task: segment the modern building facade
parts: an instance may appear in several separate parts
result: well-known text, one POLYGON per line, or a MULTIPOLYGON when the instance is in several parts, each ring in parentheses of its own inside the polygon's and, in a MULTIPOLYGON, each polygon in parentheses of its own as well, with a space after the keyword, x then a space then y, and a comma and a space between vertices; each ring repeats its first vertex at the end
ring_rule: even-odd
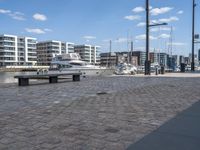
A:
POLYGON ((74 43, 64 42, 52 40, 50 41, 38 42, 37 45, 37 51, 38 65, 45 65, 49 66, 51 62, 53 57, 55 57, 55 55, 71 53, 75 52, 74 51, 74 43))
POLYGON ((178 55, 170 55, 172 56, 168 56, 167 64, 169 69, 171 69, 175 70, 177 67, 178 65, 179 67, 179 59, 178 55))
POLYGON ((101 53, 100 56, 100 65, 103 66, 115 66, 117 62, 117 54, 113 52, 111 53, 101 53))
POLYGON ((158 53, 158 57, 159 63, 160 65, 165 66, 167 67, 168 65, 168 57, 169 55, 165 53, 158 53))
POLYGON ((37 62, 36 43, 36 38, 28 37, 19 37, 19 36, 3 34, 4 35, 0 35, 0 67, 5 66, 24 65, 35 65, 37 62))
POLYGON ((138 63, 136 63, 140 66, 144 66, 146 58, 146 52, 142 51, 133 51, 132 53, 132 57, 133 56, 137 57, 138 63))
POLYGON ((149 55, 151 63, 158 63, 160 61, 158 60, 159 56, 158 53, 154 52, 150 52, 149 55))
POLYGON ((82 60, 85 61, 86 61, 93 64, 100 64, 100 48, 99 46, 85 45, 75 45, 74 48, 74 52, 79 54, 82 60))
MULTIPOLYGON (((194 54, 194 58, 195 66, 199 64, 198 57, 198 55, 196 54, 194 54)), ((189 56, 190 64, 188 65, 191 65, 192 59, 192 54, 190 52, 189 56)))
POLYGON ((134 56, 131 56, 132 53, 130 52, 114 52, 110 53, 101 53, 100 56, 100 62, 101 66, 115 66, 121 63, 126 63, 131 64, 137 66, 138 66, 138 57, 134 56))
POLYGON ((182 55, 180 55, 179 58, 179 65, 182 65, 180 64, 185 63, 185 57, 182 55))

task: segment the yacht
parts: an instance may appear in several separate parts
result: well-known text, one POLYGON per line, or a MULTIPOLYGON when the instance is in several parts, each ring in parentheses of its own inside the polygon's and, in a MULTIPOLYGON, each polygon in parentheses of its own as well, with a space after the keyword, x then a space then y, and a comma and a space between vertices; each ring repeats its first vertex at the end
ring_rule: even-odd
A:
POLYGON ((113 70, 108 68, 99 66, 93 65, 85 61, 81 60, 80 55, 76 53, 70 53, 68 54, 56 55, 53 59, 50 66, 49 72, 54 72, 52 73, 59 72, 81 72, 83 76, 94 75, 109 75, 113 74, 113 70))
POLYGON ((133 65, 125 63, 120 63, 120 64, 116 66, 115 73, 117 75, 135 75, 137 72, 137 68, 133 65))

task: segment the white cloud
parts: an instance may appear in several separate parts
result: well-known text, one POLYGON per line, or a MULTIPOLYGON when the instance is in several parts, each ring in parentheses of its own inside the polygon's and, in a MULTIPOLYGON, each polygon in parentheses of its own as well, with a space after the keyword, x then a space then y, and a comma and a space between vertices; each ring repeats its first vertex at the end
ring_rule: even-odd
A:
POLYGON ((141 22, 137 24, 137 27, 142 27, 146 25, 146 23, 145 22, 141 22))
POLYGON ((152 14, 150 15, 156 16, 162 14, 164 14, 172 10, 174 8, 170 7, 164 7, 160 8, 157 8, 151 9, 150 13, 152 14))
POLYGON ((26 28, 25 30, 30 33, 39 34, 45 34, 45 31, 41 29, 37 28, 26 28))
POLYGON ((0 13, 5 14, 11 13, 11 11, 10 10, 0 9, 0 13))
POLYGON ((175 21, 179 21, 179 18, 175 16, 172 16, 174 17, 160 19, 158 21, 161 23, 165 22, 166 23, 172 22, 175 21))
POLYGON ((114 42, 118 43, 122 43, 127 42, 127 38, 117 38, 114 42))
MULTIPOLYGON (((171 28, 169 27, 153 27, 155 28, 151 28, 150 31, 152 32, 165 31, 171 31, 171 28)), ((174 28, 173 30, 175 30, 174 28)))
POLYGON ((37 13, 33 15, 33 17, 35 20, 42 21, 46 21, 47 19, 47 17, 43 14, 42 14, 37 13))
POLYGON ((23 13, 19 12, 13 12, 10 10, 0 9, 0 13, 3 14, 10 16, 11 18, 17 20, 21 21, 26 20, 25 17, 25 15, 23 13))
POLYGON ((145 8, 141 7, 137 7, 132 10, 132 11, 136 13, 144 12, 145 10, 145 8))
POLYGON ((167 43, 167 45, 180 46, 186 46, 188 44, 186 43, 178 42, 175 42, 171 43, 167 43))
POLYGON ((176 13, 178 14, 183 14, 184 12, 185 11, 181 10, 176 13))
POLYGON ((23 13, 19 12, 15 12, 13 13, 9 13, 9 16, 16 20, 17 20, 21 21, 26 20, 24 16, 25 16, 23 13))
POLYGON ((139 41, 140 40, 135 40, 135 43, 138 43, 139 41))
POLYGON ((157 20, 150 20, 150 24, 156 24, 160 22, 157 20))
POLYGON ((94 36, 90 36, 86 35, 88 36, 83 36, 83 38, 89 40, 96 39, 96 37, 94 36))
POLYGON ((137 40, 145 40, 146 39, 146 35, 144 34, 140 35, 138 35, 134 38, 137 40))
POLYGON ((137 15, 128 15, 130 16, 125 16, 124 19, 131 20, 131 21, 136 20, 140 20, 141 18, 141 16, 137 15))
MULTIPOLYGON (((158 37, 150 36, 149 35, 150 40, 156 40, 157 38, 158 37)), ((146 36, 145 35, 145 37, 146 37, 146 36)))
MULTIPOLYGON (((137 36, 134 38, 137 40, 145 40, 146 38, 146 34, 142 34, 137 36)), ((158 37, 150 36, 149 35, 150 40, 156 40, 157 38, 158 37)))
POLYGON ((48 32, 52 32, 54 30, 47 28, 45 28, 44 31, 48 32))
MULTIPOLYGON (((156 20, 152 20, 151 19, 150 24, 155 24, 164 23, 168 23, 176 21, 179 21, 179 18, 177 16, 173 16, 168 18, 163 18, 156 20)), ((145 26, 145 25, 144 21, 143 23, 140 23, 137 25, 138 27, 145 26)))
POLYGON ((158 37, 161 38, 165 39, 170 38, 170 35, 168 34, 162 34, 158 37))

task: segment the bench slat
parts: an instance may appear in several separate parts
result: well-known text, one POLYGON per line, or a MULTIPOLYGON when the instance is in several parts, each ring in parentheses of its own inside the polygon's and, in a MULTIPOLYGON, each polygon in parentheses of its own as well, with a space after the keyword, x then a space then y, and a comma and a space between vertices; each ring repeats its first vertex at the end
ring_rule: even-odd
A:
POLYGON ((73 75, 82 75, 82 73, 62 73, 60 74, 44 74, 36 75, 38 74, 34 75, 17 75, 13 77, 16 78, 34 78, 37 77, 35 78, 46 77, 51 77, 58 76, 56 77, 60 76, 73 75))
POLYGON ((72 75, 73 82, 74 81, 80 81, 80 75, 82 75, 82 73, 62 73, 58 74, 45 74, 37 75, 39 74, 35 75, 18 75, 13 77, 18 79, 18 85, 21 86, 25 86, 29 85, 29 79, 49 79, 49 83, 57 83, 58 81, 58 76, 72 75), (45 77, 47 78, 44 78, 45 77))

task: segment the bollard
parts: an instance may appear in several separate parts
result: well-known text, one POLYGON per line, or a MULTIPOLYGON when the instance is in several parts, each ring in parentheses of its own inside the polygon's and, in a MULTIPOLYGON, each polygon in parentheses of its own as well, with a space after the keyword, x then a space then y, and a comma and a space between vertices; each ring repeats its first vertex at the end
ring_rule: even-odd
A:
POLYGON ((158 67, 156 67, 155 70, 155 75, 158 75, 158 67))
POLYGON ((185 65, 186 67, 185 63, 181 63, 180 70, 181 72, 185 72, 185 65))
POLYGON ((163 66, 161 66, 161 74, 165 74, 165 67, 163 66))

